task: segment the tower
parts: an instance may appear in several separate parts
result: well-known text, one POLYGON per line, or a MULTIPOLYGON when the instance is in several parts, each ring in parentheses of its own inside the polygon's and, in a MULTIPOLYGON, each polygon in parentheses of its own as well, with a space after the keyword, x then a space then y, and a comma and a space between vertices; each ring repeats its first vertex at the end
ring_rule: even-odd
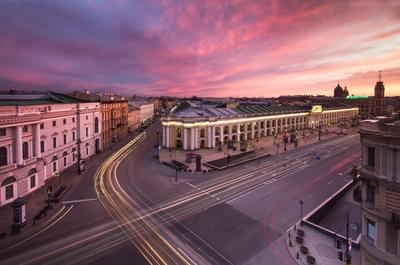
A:
POLYGON ((378 115, 382 115, 385 113, 384 108, 384 92, 385 88, 383 82, 382 80, 381 82, 381 71, 379 71, 379 78, 375 86, 374 94, 375 106, 375 114, 378 115))

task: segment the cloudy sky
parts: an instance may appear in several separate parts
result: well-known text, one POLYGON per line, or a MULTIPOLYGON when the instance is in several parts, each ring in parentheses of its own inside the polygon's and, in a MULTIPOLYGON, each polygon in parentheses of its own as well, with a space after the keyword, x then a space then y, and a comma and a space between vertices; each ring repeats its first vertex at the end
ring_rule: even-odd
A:
POLYGON ((81 89, 98 90, 112 90, 125 94, 189 96, 278 96, 284 94, 322 94, 331 95, 338 82, 347 87, 353 95, 372 95, 374 85, 378 77, 377 70, 382 70, 387 95, 400 95, 400 1, 369 0, 351 1, 220 1, 212 0, 190 1, 157 0, 151 1, 113 0, 24 0, 0 0, 0 89, 49 89, 61 91, 81 89))

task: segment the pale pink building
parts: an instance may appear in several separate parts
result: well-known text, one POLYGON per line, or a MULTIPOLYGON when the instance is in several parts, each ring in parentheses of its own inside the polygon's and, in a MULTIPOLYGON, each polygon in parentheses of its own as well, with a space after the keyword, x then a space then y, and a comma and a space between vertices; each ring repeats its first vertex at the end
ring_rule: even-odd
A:
POLYGON ((0 92, 0 206, 10 203, 19 197, 23 197, 33 191, 44 185, 46 180, 61 172, 66 168, 76 164, 80 155, 83 160, 99 151, 101 147, 101 111, 99 102, 85 102, 61 94, 50 92, 0 92))

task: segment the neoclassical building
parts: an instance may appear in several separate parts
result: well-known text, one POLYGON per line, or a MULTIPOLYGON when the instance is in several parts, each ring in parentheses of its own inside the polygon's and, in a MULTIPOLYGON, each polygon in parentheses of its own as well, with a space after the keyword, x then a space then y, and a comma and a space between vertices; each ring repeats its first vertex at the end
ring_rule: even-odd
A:
POLYGON ((351 107, 341 104, 335 105, 331 104, 310 106, 272 105, 262 104, 247 104, 229 103, 222 106, 202 104, 197 104, 186 101, 173 109, 169 115, 162 117, 163 135, 163 147, 168 148, 181 148, 184 150, 192 150, 206 148, 214 148, 220 142, 223 144, 229 141, 238 142, 261 137, 269 136, 287 131, 300 130, 307 128, 316 128, 320 125, 325 126, 329 126, 341 122, 349 121, 358 116, 358 108, 351 107))
POLYGON ((362 166, 360 174, 362 181, 362 227, 361 248, 362 264, 367 265, 394 265, 400 264, 400 120, 398 115, 397 118, 386 118, 380 117, 376 119, 361 121, 359 129, 362 147, 362 166))
POLYGON ((99 102, 85 102, 60 94, 49 92, 0 92, 0 206, 10 203, 19 197, 23 197, 44 185, 45 181, 49 178, 78 162, 79 158, 85 159, 101 149, 101 111, 99 102))

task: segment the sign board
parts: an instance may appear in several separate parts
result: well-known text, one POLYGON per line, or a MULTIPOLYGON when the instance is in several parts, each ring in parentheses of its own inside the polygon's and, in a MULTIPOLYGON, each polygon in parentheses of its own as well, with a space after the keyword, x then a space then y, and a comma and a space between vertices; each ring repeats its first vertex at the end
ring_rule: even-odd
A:
POLYGON ((318 113, 322 112, 322 106, 320 105, 316 105, 312 106, 311 112, 314 113, 318 113))

